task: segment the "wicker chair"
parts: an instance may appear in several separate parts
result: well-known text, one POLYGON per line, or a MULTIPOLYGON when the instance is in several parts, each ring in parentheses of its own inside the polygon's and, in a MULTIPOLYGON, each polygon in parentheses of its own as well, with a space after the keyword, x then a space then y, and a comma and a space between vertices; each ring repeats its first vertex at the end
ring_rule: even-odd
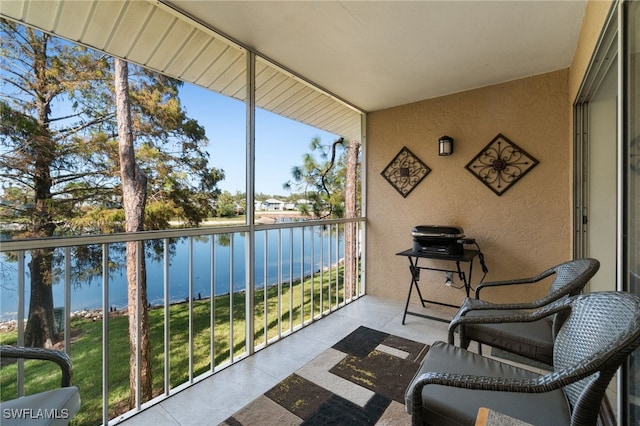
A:
POLYGON ((0 410, 2 417, 2 426, 17 425, 68 425, 72 417, 80 410, 80 398, 79 389, 71 384, 72 374, 71 361, 66 353, 54 350, 37 348, 17 347, 3 344, 0 348, 0 359, 8 358, 15 359, 34 359, 55 362, 60 368, 62 373, 61 388, 28 395, 0 403, 0 410))
POLYGON ((479 285, 475 293, 476 299, 467 298, 450 324, 449 331, 449 343, 454 343, 454 332, 459 330, 461 347, 466 349, 472 340, 478 342, 478 352, 482 354, 482 343, 549 365, 552 363, 554 337, 562 322, 562 316, 554 316, 531 323, 513 323, 508 318, 520 315, 522 310, 537 309, 562 298, 579 294, 587 283, 599 269, 600 263, 595 259, 586 258, 569 261, 553 267, 533 277, 508 281, 490 282, 479 285), (531 302, 508 304, 496 304, 480 300, 480 293, 483 288, 505 286, 518 286, 536 283, 550 276, 555 276, 547 294, 543 297, 531 302), (469 323, 468 319, 475 317, 489 317, 491 320, 484 323, 476 320, 469 323), (505 321, 497 321, 496 318, 503 318, 505 321))
POLYGON ((553 372, 543 375, 496 361, 444 342, 436 342, 428 351, 420 368, 406 392, 406 409, 412 415, 413 425, 474 425, 479 407, 485 407, 535 425, 559 425, 588 426, 596 424, 600 406, 608 384, 620 366, 634 349, 640 346, 640 297, 625 292, 598 292, 571 297, 553 303, 534 313, 523 313, 519 321, 534 321, 545 315, 568 311, 569 315, 558 333, 554 349, 553 372))

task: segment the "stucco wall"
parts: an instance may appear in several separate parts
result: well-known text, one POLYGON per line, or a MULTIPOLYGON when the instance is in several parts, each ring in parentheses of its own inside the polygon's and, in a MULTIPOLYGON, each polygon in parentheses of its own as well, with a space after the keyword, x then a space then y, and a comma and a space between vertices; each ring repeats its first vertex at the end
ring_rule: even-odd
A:
MULTIPOLYGON (((531 275, 571 258, 571 217, 570 178, 571 138, 569 125, 571 109, 568 101, 568 70, 551 73, 371 113, 367 116, 367 290, 369 294, 395 299, 405 299, 409 283, 408 260, 394 254, 412 246, 411 230, 414 225, 433 224, 461 226, 468 237, 476 238, 484 252, 489 270, 486 281, 531 275), (537 166, 500 197, 495 194, 463 167, 500 132, 540 161, 537 166), (433 170, 405 199, 381 176, 381 172, 404 145, 433 170), (455 138, 455 153, 449 157, 438 157, 437 139, 445 134, 455 138)), ((444 275, 440 273, 423 273, 421 288, 428 299, 457 304, 463 300, 464 291, 444 286, 444 275)), ((503 301, 538 295, 544 292, 548 283, 530 288, 529 293, 514 295, 509 292, 487 293, 487 298, 503 301)), ((476 259, 473 279, 475 285, 482 274, 476 259)))

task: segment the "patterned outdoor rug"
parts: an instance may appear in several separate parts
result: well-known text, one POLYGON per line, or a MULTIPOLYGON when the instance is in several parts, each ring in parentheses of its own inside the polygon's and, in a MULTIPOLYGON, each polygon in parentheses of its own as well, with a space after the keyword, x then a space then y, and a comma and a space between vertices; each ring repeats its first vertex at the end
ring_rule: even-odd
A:
POLYGON ((237 426, 272 425, 410 425, 410 417, 404 410, 404 392, 419 367, 420 363, 428 349, 427 345, 364 327, 360 327, 335 345, 226 420, 221 425, 237 426))

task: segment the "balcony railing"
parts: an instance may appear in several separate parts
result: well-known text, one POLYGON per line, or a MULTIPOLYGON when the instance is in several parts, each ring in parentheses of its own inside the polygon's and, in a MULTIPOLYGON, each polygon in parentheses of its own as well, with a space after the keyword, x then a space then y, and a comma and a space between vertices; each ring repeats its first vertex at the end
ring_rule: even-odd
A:
MULTIPOLYGON (((268 225, 215 227, 39 240, 4 241, 0 249, 3 253, 2 314, 13 306, 11 315, 17 323, 15 333, 5 333, 3 343, 23 345, 28 301, 30 251, 36 249, 51 249, 54 256, 54 299, 57 326, 61 336, 61 348, 70 355, 74 364, 74 384, 80 387, 83 406, 77 418, 81 424, 116 423, 246 357, 348 303, 364 294, 362 247, 363 219, 280 223, 268 225), (137 385, 132 409, 129 405, 129 352, 126 267, 124 259, 125 243, 137 241, 136 275, 139 280, 142 262, 146 268, 146 290, 148 303, 154 399, 142 402, 137 385), (101 387, 97 383, 97 370, 101 370, 101 387)), ((41 390, 47 383, 35 383, 34 376, 44 377, 38 366, 33 374, 22 363, 2 368, 2 400, 41 390)), ((140 384, 141 370, 137 368, 136 383, 140 384)), ((142 308, 136 303, 136 314, 142 308)))

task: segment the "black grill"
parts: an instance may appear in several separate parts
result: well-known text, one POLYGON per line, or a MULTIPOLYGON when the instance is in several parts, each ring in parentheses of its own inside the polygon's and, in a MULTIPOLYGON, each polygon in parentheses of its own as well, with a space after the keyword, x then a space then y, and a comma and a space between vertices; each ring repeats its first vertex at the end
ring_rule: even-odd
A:
POLYGON ((463 245, 464 232, 462 228, 450 226, 430 225, 415 226, 412 230, 413 246, 413 252, 434 253, 439 253, 445 255, 455 255, 462 254, 464 250, 463 245))

